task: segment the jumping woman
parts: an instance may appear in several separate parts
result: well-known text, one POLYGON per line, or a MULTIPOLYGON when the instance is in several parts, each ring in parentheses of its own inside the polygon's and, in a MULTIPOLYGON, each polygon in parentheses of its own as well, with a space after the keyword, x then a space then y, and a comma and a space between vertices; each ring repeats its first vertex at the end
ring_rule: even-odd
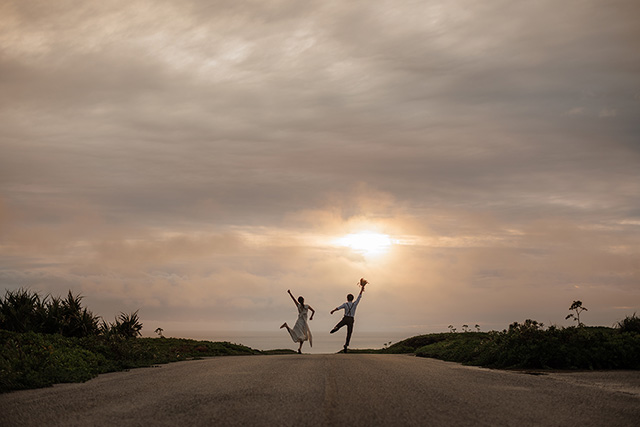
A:
POLYGON ((286 328, 294 342, 299 343, 298 353, 301 354, 301 349, 304 341, 308 340, 311 347, 312 347, 312 336, 307 321, 308 310, 312 312, 309 320, 312 320, 315 313, 314 309, 308 305, 304 305, 304 298, 300 295, 297 300, 288 289, 288 293, 296 305, 298 310, 298 317, 294 327, 290 328, 286 322, 279 329, 286 328))

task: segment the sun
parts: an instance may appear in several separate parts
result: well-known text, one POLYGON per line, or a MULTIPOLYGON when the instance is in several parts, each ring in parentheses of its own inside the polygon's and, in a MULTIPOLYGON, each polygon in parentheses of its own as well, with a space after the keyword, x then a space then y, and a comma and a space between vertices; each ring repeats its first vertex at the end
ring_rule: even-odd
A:
POLYGON ((346 235, 336 240, 336 244, 340 246, 348 247, 357 252, 367 256, 380 255, 387 253, 390 249, 393 243, 393 242, 389 235, 367 231, 365 231, 346 235))

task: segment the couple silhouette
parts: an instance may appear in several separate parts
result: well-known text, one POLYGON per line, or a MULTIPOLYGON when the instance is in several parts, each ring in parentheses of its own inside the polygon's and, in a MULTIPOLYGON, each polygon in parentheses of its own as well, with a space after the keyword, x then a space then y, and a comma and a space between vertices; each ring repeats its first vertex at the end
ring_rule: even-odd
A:
MULTIPOLYGON (((300 295, 297 300, 293 295, 290 290, 286 290, 296 305, 298 310, 298 318, 293 328, 290 328, 286 322, 279 328, 286 328, 294 342, 299 344, 298 353, 301 354, 302 345, 305 341, 309 341, 310 346, 312 347, 312 335, 308 324, 307 317, 309 310, 312 313, 308 320, 313 320, 315 310, 309 305, 304 303, 304 298, 300 295)), ((332 310, 330 314, 343 309, 344 313, 343 317, 340 321, 330 332, 332 334, 336 332, 344 326, 347 326, 347 333, 345 343, 343 349, 344 353, 348 353, 348 348, 350 341, 352 335, 356 309, 361 299, 365 286, 368 282, 362 277, 358 283, 361 288, 357 298, 354 302, 354 294, 348 294, 346 302, 332 310)))

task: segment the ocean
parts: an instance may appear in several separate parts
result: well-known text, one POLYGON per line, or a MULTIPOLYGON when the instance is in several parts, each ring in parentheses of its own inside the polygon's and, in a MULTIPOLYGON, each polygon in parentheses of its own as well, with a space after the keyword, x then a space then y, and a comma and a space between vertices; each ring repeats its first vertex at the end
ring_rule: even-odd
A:
MULTIPOLYGON (((210 331, 174 331, 166 337, 185 338, 212 341, 225 341, 243 345, 260 350, 285 349, 297 350, 298 344, 294 343, 285 329, 277 331, 256 331, 252 332, 242 331, 232 332, 210 331)), ((379 349, 390 343, 394 343, 419 334, 412 332, 362 332, 355 329, 351 338, 350 349, 379 349)), ((333 334, 329 334, 328 331, 316 332, 312 330, 313 338, 313 347, 310 347, 308 342, 304 343, 302 349, 303 353, 322 354, 331 354, 342 350, 346 335, 346 327, 333 334)))

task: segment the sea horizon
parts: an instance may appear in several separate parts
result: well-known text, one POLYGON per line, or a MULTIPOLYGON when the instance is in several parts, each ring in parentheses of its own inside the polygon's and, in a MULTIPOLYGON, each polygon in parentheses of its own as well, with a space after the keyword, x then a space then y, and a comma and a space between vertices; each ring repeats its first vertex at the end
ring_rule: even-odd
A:
MULTIPOLYGON (((299 345, 293 342, 286 330, 282 329, 277 331, 216 331, 194 330, 177 330, 163 334, 168 338, 180 338, 210 341, 227 342, 244 345, 257 350, 292 349, 296 351, 299 345)), ((354 331, 351 340, 349 348, 354 349, 380 349, 387 345, 421 334, 417 332, 388 332, 354 331)), ((329 354, 336 353, 342 350, 346 335, 346 328, 332 335, 327 332, 312 332, 313 346, 311 347, 308 342, 304 343, 302 349, 303 353, 322 354, 329 354)), ((158 335, 148 335, 144 336, 154 337, 158 335)))

